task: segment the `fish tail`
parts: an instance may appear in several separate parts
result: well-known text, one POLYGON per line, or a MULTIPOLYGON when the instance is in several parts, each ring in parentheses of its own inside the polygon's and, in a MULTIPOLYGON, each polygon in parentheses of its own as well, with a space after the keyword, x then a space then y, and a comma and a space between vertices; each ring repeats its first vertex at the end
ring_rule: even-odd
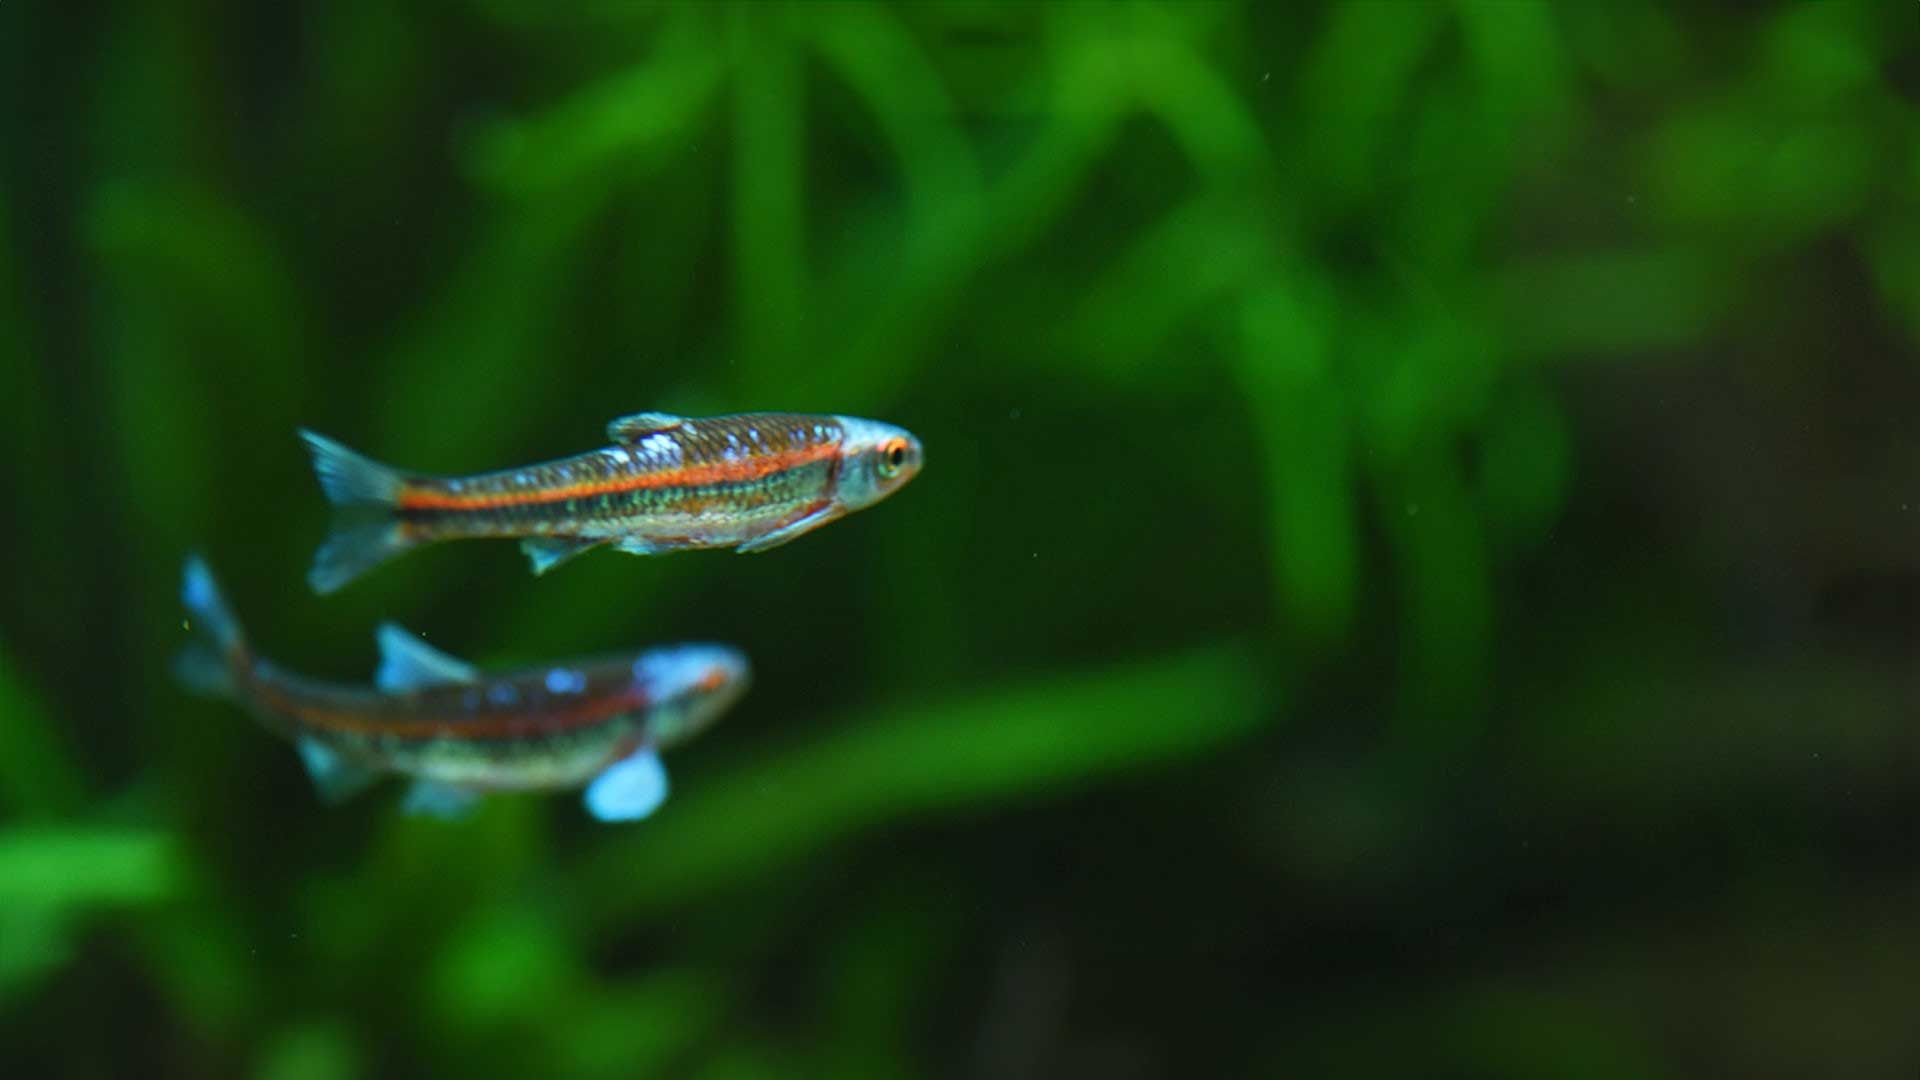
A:
POLYGON ((328 499, 337 506, 367 506, 392 507, 398 496, 405 479, 400 472, 373 460, 327 437, 306 429, 300 429, 299 433, 312 456, 314 470, 328 499))
POLYGON ((308 581, 316 593, 332 593, 369 570, 412 547, 395 516, 398 498, 407 478, 402 473, 315 432, 303 429, 298 432, 311 454, 314 470, 324 493, 338 512, 331 532, 318 551, 308 581))
POLYGON ((236 690, 238 670, 247 662, 248 649, 242 629, 228 607, 209 568, 201 557, 196 554, 188 558, 184 568, 181 591, 181 601, 187 613, 187 624, 194 636, 174 660, 173 669, 177 679, 192 689, 215 696, 232 696, 236 690))

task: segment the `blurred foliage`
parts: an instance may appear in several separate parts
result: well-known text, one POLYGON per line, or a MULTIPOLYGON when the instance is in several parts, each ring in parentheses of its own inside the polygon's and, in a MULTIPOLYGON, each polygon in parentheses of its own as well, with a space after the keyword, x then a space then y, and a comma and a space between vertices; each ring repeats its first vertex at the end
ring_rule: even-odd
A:
POLYGON ((0 9, 0 389, 10 577, 0 607, 0 1059, 55 1072, 267 1075, 1142 1075, 1257 1071, 1393 1075, 1913 1074, 1915 647, 1919 642, 1920 24, 1908 4, 1120 3, 246 4, 198 0, 0 9), (674 758, 675 797, 643 827, 593 828, 570 799, 499 798, 461 826, 399 818, 389 793, 325 810, 281 742, 168 684, 179 563, 205 548, 266 653, 313 674, 363 678, 377 619, 395 617, 478 663, 507 664, 682 638, 732 641, 754 658, 757 689, 727 722, 674 758), (461 544, 416 555, 323 602, 301 584, 327 516, 291 432, 304 423, 406 467, 461 473, 584 450, 614 414, 765 409, 836 411, 902 422, 928 445, 928 472, 888 504, 768 557, 588 558, 535 582, 509 545, 461 544))

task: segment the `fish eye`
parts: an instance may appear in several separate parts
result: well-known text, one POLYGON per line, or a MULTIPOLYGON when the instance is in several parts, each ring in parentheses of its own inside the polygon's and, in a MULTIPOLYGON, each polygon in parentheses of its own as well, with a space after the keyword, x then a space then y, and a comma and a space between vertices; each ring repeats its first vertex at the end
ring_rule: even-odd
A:
POLYGON ((904 464, 907 458, 907 448, 904 441, 896 439, 891 441, 882 448, 879 471, 883 477, 894 476, 904 464))

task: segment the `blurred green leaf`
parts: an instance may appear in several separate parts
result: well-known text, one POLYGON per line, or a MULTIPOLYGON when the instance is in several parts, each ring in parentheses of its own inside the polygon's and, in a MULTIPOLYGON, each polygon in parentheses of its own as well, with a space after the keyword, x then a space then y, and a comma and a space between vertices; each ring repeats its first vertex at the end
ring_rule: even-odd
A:
POLYGON ((736 307, 742 354, 753 368, 788 367, 795 343, 809 340, 803 183, 805 147, 804 90, 799 55, 778 8, 738 6, 729 9, 729 44, 733 52, 734 145, 733 226, 736 307))
POLYGON ((1572 434, 1556 401, 1540 386, 1531 382, 1505 393, 1488 418, 1480 454, 1479 486, 1489 528, 1515 544, 1528 545, 1541 541, 1556 519, 1571 481, 1572 434))
POLYGON ((230 464, 242 469, 258 459, 234 452, 213 423, 198 422, 223 403, 243 401, 257 417, 290 429, 303 378, 301 335, 307 330, 299 285, 263 225, 231 202, 189 186, 124 182, 100 186, 86 204, 85 227, 90 250, 113 287, 104 319, 113 411, 110 433, 121 444, 129 496, 141 517, 144 536, 178 550, 196 542, 193 523, 213 518, 211 478, 230 464), (244 363, 221 364, 219 356, 245 357, 244 363))
POLYGON ((152 904, 171 898, 181 886, 184 868, 173 838, 156 830, 97 826, 17 826, 0 831, 0 909, 63 912, 152 904))
POLYGON ((1665 1068, 1650 1043, 1650 1038, 1630 1012, 1622 1015, 1589 1001, 1571 1000, 1563 996, 1495 990, 1464 994, 1446 1006, 1444 1015, 1433 1018, 1441 1030, 1442 1054, 1476 1076, 1594 1080, 1629 1076, 1653 1079, 1676 1074, 1665 1068))
POLYGON ((581 980, 572 945, 550 920, 523 906, 503 906, 477 911, 452 933, 438 955, 432 990, 436 1011, 445 1021, 458 1027, 480 1029, 503 1025, 530 1026, 540 1012, 563 999, 581 980))
POLYGON ((946 903, 951 885, 901 880, 875 891, 871 904, 857 915, 854 927, 841 938, 820 992, 831 1036, 823 1040, 824 1071, 834 1076, 901 1077, 917 1075, 909 1066, 916 1020, 931 1001, 935 976, 947 966, 953 908, 946 903))
POLYGON ((844 836, 886 823, 1044 792, 1055 795, 1109 773, 1202 752, 1254 731, 1271 715, 1270 684, 1238 649, 1216 649, 1111 671, 1070 676, 951 704, 926 706, 848 723, 831 737, 695 783, 687 783, 647 826, 610 840, 581 870, 596 924, 602 925, 671 903, 804 856, 844 836))
POLYGON ((1852 214, 1865 199, 1876 163, 1869 133, 1853 116, 1787 122, 1755 122, 1750 112, 1722 102, 1679 113, 1657 132, 1650 145, 1646 166, 1655 209, 1676 225, 1750 230, 1749 239, 1765 246, 1780 246, 1814 229, 1832 225, 1852 214))
POLYGON ((1382 1078, 1402 1075, 1410 1069, 1442 1075, 1504 1078, 1565 1078, 1645 1077, 1654 1080, 1675 1074, 1655 1051, 1652 1036, 1632 1009, 1617 1009, 1596 990, 1577 996, 1550 984, 1521 991, 1496 987, 1451 985, 1410 998, 1353 1002, 1331 1023, 1311 1014, 1273 1059, 1287 1070, 1382 1078))
POLYGON ((1423 95, 1411 119, 1412 129, 1398 152, 1404 183, 1388 210, 1389 228, 1379 242, 1400 266, 1399 276, 1412 288, 1420 288, 1411 279, 1443 275, 1450 281, 1480 273, 1476 263, 1488 218, 1503 196, 1502 186, 1510 180, 1506 164, 1518 116, 1500 124, 1489 123, 1483 114, 1488 103, 1460 87, 1442 85, 1423 95))
POLYGON ((1238 370, 1260 429, 1265 452, 1276 596, 1287 616, 1284 623, 1315 644, 1328 645, 1345 635, 1353 620, 1359 558, 1346 401, 1331 376, 1331 336, 1339 314, 1331 299, 1308 284, 1287 288, 1272 284, 1250 297, 1245 308, 1238 370))
POLYGON ((640 981, 603 987, 564 1010, 550 1033, 554 1046, 551 1058, 562 1075, 617 1078, 665 1074, 702 1043, 710 1040, 723 1024, 729 999, 720 980, 712 972, 669 970, 652 972, 640 981))
POLYGON ((24 992, 68 962, 73 952, 71 933, 65 915, 43 908, 17 908, 0 902, 0 1005, 7 1004, 17 994, 24 992))
MULTIPOLYGON (((298 391, 300 338, 308 330, 300 285, 264 224, 231 200, 191 186, 121 182, 97 188, 87 208, 87 236, 94 253, 106 264, 124 302, 161 302, 179 322, 177 331, 203 336, 211 331, 230 339, 235 353, 252 356, 254 363, 218 373, 248 389, 253 399, 270 402, 298 391)), ((202 365, 197 374, 211 373, 202 365)))
MULTIPOLYGON (((34 567, 40 583, 55 595, 70 596, 78 590, 85 567, 71 545, 62 541, 77 529, 77 507, 63 495, 72 478, 61 457, 64 426, 46 360, 34 351, 50 343, 43 311, 29 316, 27 282, 22 278, 21 251, 8 215, 0 214, 0 400, 9 404, 7 422, 0 425, 0 468, 7 469, 16 505, 33 505, 38 526, 14 537, 20 548, 15 557, 34 567)), ((35 628, 60 634, 66 647, 81 646, 73 624, 54 609, 28 615, 35 628)), ((0 206, 13 206, 7 186, 0 184, 0 206)), ((5 757, 6 734, 0 731, 0 757, 5 757)), ((6 708, 4 689, 0 691, 0 711, 6 708)))
POLYGON ((309 1022, 284 1029, 266 1042, 260 1054, 255 1074, 261 1080, 349 1080, 363 1074, 363 1068, 349 1033, 338 1024, 326 1022, 309 1022))
POLYGON ((608 174, 618 175, 653 156, 684 152, 689 131, 713 101, 725 71, 724 54, 715 48, 697 19, 676 19, 661 35, 649 61, 574 93, 567 101, 537 116, 498 122, 476 142, 470 158, 471 171, 483 185, 524 198, 565 198, 573 189, 602 187, 608 174))
POLYGON ((1257 175, 1265 175, 1272 163, 1258 125, 1242 99, 1223 81, 1218 68, 1202 59, 1176 37, 1165 32, 1158 19, 1148 18, 1161 9, 1141 8, 1135 13, 1147 26, 1116 44, 1115 52, 1141 104, 1165 123, 1195 168, 1211 186, 1237 189, 1257 175))
POLYGON ((1689 58, 1674 8, 1653 0, 1619 0, 1605 5, 1560 5, 1554 13, 1566 25, 1567 48, 1596 73, 1608 90, 1618 93, 1660 93, 1668 89, 1667 81, 1686 66, 1689 58))
POLYGON ((1848 3, 1785 5, 1769 22, 1759 40, 1760 83, 1780 95, 1782 105, 1798 111, 1832 106, 1838 98, 1865 87, 1875 78, 1877 62, 1868 44, 1866 18, 1870 5, 1848 3))
POLYGON ((1495 286, 1506 344, 1519 354, 1633 357, 1649 350, 1686 345, 1705 333, 1729 306, 1727 271, 1704 250, 1687 246, 1655 250, 1596 254, 1516 263, 1496 279, 1495 286))
POLYGON ((213 514, 214 489, 206 482, 218 459, 218 441, 212 427, 191 422, 207 406, 199 374, 192 371, 193 355, 170 319, 147 307, 118 315, 103 334, 113 370, 111 437, 119 443, 131 511, 142 519, 143 540, 159 549, 180 552, 195 542, 194 523, 207 521, 213 514))
POLYGON ((1204 197, 1183 205, 1141 236, 1105 280, 1092 287, 1064 327, 1097 373, 1110 377, 1138 377, 1143 370, 1164 371, 1167 358, 1160 353, 1170 336, 1187 322, 1251 280, 1272 257, 1271 242, 1248 223, 1236 204, 1204 197))
POLYGON ((1446 8, 1437 4, 1394 4, 1349 0, 1333 8, 1301 76, 1300 94, 1308 121, 1302 126, 1304 146, 1300 161, 1313 163, 1300 171, 1313 179, 1322 193, 1338 205, 1359 201, 1372 186, 1372 170, 1393 128, 1392 116, 1406 97, 1419 65, 1441 28, 1446 8))
POLYGON ((868 251, 834 283, 831 307, 848 326, 846 334, 804 366, 784 365, 761 393, 779 392, 796 402, 834 400, 853 412, 886 400, 911 380, 938 329, 964 314, 958 309, 963 289, 981 269, 1034 243, 1059 216, 1118 133, 1127 99, 1125 87, 1112 77, 1110 59, 1102 49, 1070 39, 1048 57, 1050 64, 1034 93, 1046 102, 1040 128, 1011 163, 989 176, 985 209, 974 232, 953 228, 950 241, 933 247, 923 262, 901 273, 895 251, 868 251))
MULTIPOLYGON (((1906 322, 1909 335, 1920 340, 1920 217, 1908 217, 1887 222, 1867 241, 1866 246, 1882 298, 1906 322)), ((1913 187, 1920 191, 1920 176, 1916 176, 1913 187)), ((1920 174, 1920 162, 1915 171, 1920 174)))
POLYGON ((1512 155, 1524 139, 1530 167, 1538 168, 1557 151, 1550 143, 1562 143, 1568 90, 1556 7, 1548 5, 1486 3, 1482 0, 1463 0, 1452 7, 1480 84, 1480 105, 1485 121, 1476 134, 1478 139, 1497 146, 1502 158, 1512 155))
POLYGON ((777 1080, 791 1075, 793 1068, 792 1055, 779 1052, 775 1047, 740 1039, 724 1045, 696 1075, 705 1080, 777 1080))
MULTIPOLYGON (((507 594, 486 620, 492 631, 476 643, 475 659, 493 667, 496 656, 502 665, 535 665, 552 654, 539 651, 526 628, 539 627, 542 639, 551 635, 567 643, 564 652, 587 652, 606 648, 617 641, 636 647, 649 640, 667 641, 677 634, 672 621, 683 596, 699 589, 713 571, 684 565, 677 573, 621 553, 602 551, 590 555, 567 567, 567 573, 544 576, 535 586, 507 594), (554 611, 569 612, 565 625, 547 626, 554 611), (607 596, 619 596, 619 603, 605 604, 607 596)), ((515 571, 525 572, 523 559, 515 571)))
POLYGON ((1413 450, 1381 490, 1381 514, 1394 547, 1407 628, 1401 667, 1402 735, 1394 749, 1402 760, 1430 768, 1449 761, 1478 735, 1483 716, 1485 678, 1492 626, 1490 570, 1482 525, 1468 497, 1454 456, 1434 447, 1413 450))
POLYGON ((0 648, 0 799, 12 814, 29 817, 69 814, 80 808, 85 786, 65 740, 55 729, 51 718, 4 648, 0 648))
MULTIPOLYGON (((367 394, 379 409, 381 434, 370 450, 402 467, 428 471, 473 471, 507 464, 502 447, 538 418, 543 389, 549 388, 557 336, 565 332, 559 316, 566 290, 580 272, 580 241, 608 194, 604 187, 514 209, 494 219, 416 325, 390 351, 377 386, 367 394), (448 402, 459 402, 458 409, 447 419, 448 402)), ((582 424, 590 431, 605 419, 595 418, 582 424)))
POLYGON ((231 908, 204 897, 197 902, 178 905, 164 917, 147 921, 138 932, 147 971, 160 995, 193 1032, 207 1038, 231 1037, 269 1004, 274 984, 272 971, 258 961, 258 946, 249 942, 250 927, 242 925, 231 908))
POLYGON ((1363 435, 1370 448, 1391 466, 1420 451, 1423 446, 1472 428, 1480 419, 1504 355, 1471 310, 1452 307, 1440 299, 1409 290, 1414 296, 1388 305, 1358 304, 1345 313, 1346 349, 1352 363, 1352 380, 1357 389, 1363 435))
POLYGON ((861 94, 864 104, 871 109, 897 158, 910 215, 907 264, 943 257, 938 250, 978 231, 983 183, 973 152, 956 122, 958 110, 927 56, 896 15, 879 6, 823 5, 808 9, 801 26, 827 63, 861 94))
POLYGON ((421 103, 431 89, 433 44, 426 39, 432 30, 424 13, 387 4, 350 2, 323 5, 310 25, 312 75, 303 105, 303 139, 309 158, 303 163, 334 183, 351 184, 351 170, 363 160, 388 158, 418 148, 409 146, 421 103))
POLYGON ((213 116, 217 84, 201 76, 206 27, 196 21, 194 9, 183 4, 126 9, 121 18, 106 20, 99 49, 98 70, 113 75, 92 82, 84 144, 97 156, 95 175, 116 178, 188 174, 205 171, 216 154, 213 116))
POLYGON ((1902 424, 1920 318, 1912 11, 1853 0, 1734 9, 1481 3, 661 4, 482 1, 405 8, 348 0, 235 13, 202 5, 0 6, 0 172, 0 396, 15 545, 0 687, 0 994, 29 1071, 649 1075, 904 1074, 960 1064, 1008 1016, 1029 1074, 1244 1070, 1250 1051, 1283 1073, 1577 1076, 1702 1071, 1906 1076, 1920 1049, 1901 1022, 1914 900, 1902 868, 1910 741, 1911 424, 1902 424), (300 670, 365 676, 372 620, 397 617, 489 667, 709 633, 749 649, 769 697, 674 762, 676 792, 654 821, 620 830, 582 820, 575 795, 497 798, 459 825, 404 818, 392 787, 350 808, 320 808, 284 747, 198 724, 163 679, 179 546, 225 548, 262 633, 300 670), (307 422, 403 467, 464 472, 586 448, 609 416, 644 406, 701 414, 755 406, 858 412, 909 423, 928 440, 932 468, 902 500, 776 559, 598 557, 536 582, 509 543, 449 546, 323 605, 297 579, 324 513, 288 429, 307 422), (1277 1020, 1229 969, 1276 957, 1261 985, 1300 1004, 1280 1047, 1258 1045, 1277 1020), (1049 950, 1072 1007, 1035 1007, 1025 955, 1049 950), (1101 778, 1178 761, 1166 775, 1103 795, 1101 778), (1298 680, 1304 693, 1297 732, 1269 730, 1298 680), (1733 972, 1699 1002, 1676 970, 1733 972), (1166 642, 1257 642, 1166 656, 1166 642), (908 701, 842 719, 836 703, 908 701), (165 1038, 76 1042, 98 1028, 165 1038))
POLYGON ((1118 136, 1128 99, 1124 86, 1116 85, 1110 55, 1099 45, 1066 38, 1049 55, 1050 67, 1040 78, 1046 92, 1039 130, 1016 160, 989 185, 988 239, 984 243, 990 255, 1002 255, 1018 249, 1061 215, 1067 201, 1100 156, 1118 136))
MULTIPOLYGON (((522 884, 542 866, 544 827, 551 810, 542 799, 492 797, 465 820, 450 822, 400 812, 394 803, 405 797, 398 785, 384 785, 364 797, 379 803, 380 831, 347 868, 314 874, 301 895, 302 922, 310 928, 307 940, 323 943, 338 978, 350 983, 389 961, 401 948, 422 959, 459 947, 464 933, 468 952, 460 958, 486 977, 485 958, 470 953, 489 916, 511 921, 522 884)), ((464 1013, 452 1001, 448 970, 422 971, 423 1003, 453 1008, 443 1019, 458 1023, 464 1013)), ((537 966, 541 950, 552 944, 538 927, 524 927, 520 960, 537 966)), ((305 804, 313 814, 327 810, 309 798, 305 804)))
POLYGON ((1735 675, 1703 663, 1701 643, 1678 637, 1659 620, 1684 626, 1686 614, 1665 594, 1648 595, 1641 584, 1584 616, 1592 628, 1574 667, 1558 676, 1578 690, 1568 694, 1564 685, 1530 687, 1524 713, 1540 720, 1515 737, 1536 770, 1527 783, 1556 791, 1556 811, 1571 818, 1597 814, 1652 825, 1724 804, 1730 788, 1819 790, 1821 778, 1841 777, 1850 799, 1872 801, 1878 794, 1905 791, 1909 776, 1897 760, 1911 733, 1911 693, 1873 675, 1871 663, 1822 651, 1735 675), (1686 716, 1686 724, 1643 722, 1648 713, 1661 717, 1686 716), (1623 626, 1648 626, 1639 636, 1616 636, 1623 626))

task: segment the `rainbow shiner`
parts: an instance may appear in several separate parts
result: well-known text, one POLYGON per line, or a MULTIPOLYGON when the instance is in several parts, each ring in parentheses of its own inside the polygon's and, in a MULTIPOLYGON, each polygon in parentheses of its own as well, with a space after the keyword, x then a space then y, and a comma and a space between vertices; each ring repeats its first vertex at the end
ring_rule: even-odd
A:
POLYGON ((285 671, 252 650, 202 559, 186 562, 181 597, 197 639, 177 658, 176 671, 188 686, 241 702, 269 729, 293 740, 321 795, 332 802, 352 796, 385 772, 415 777, 404 804, 409 811, 452 817, 462 815, 487 791, 585 788, 584 801, 590 813, 604 822, 644 819, 667 797, 667 779, 657 754, 706 728, 744 692, 749 680, 748 662, 737 650, 717 645, 684 645, 490 675, 434 649, 392 623, 381 624, 377 637, 383 657, 373 687, 325 682, 285 671))
POLYGON ((923 464, 921 444, 911 433, 886 423, 838 415, 751 413, 701 419, 649 412, 620 417, 607 425, 610 447, 547 463, 464 477, 439 477, 405 473, 375 462, 319 434, 301 430, 322 487, 342 516, 318 553, 308 579, 315 591, 329 594, 385 560, 424 544, 464 538, 518 538, 536 574, 601 544, 643 556, 696 548, 730 548, 743 553, 767 550, 881 500, 911 480, 923 464))

